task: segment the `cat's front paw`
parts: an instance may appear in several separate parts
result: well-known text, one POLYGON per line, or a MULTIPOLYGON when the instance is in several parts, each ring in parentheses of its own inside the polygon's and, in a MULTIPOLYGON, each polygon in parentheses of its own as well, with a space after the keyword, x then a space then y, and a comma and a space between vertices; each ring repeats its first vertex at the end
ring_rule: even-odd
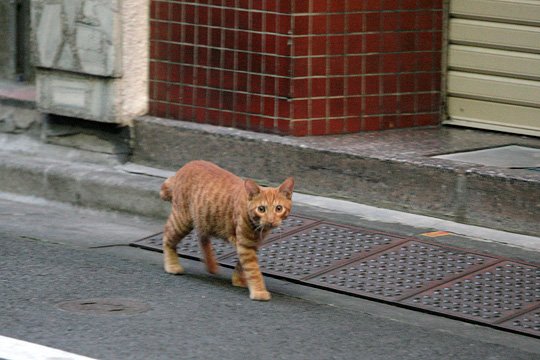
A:
POLYGON ((164 266, 165 271, 168 273, 176 275, 180 275, 184 273, 184 268, 179 264, 168 264, 164 266))
POLYGON ((254 291, 250 292, 250 299, 258 301, 268 301, 271 299, 271 295, 268 291, 262 290, 264 291, 254 291))

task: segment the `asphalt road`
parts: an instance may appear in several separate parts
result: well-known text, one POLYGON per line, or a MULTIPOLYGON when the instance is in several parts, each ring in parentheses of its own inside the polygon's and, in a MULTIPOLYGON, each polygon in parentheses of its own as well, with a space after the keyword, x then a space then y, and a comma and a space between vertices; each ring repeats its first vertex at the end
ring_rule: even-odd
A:
POLYGON ((250 301, 246 290, 232 287, 229 282, 230 271, 225 269, 217 276, 207 275, 199 262, 183 260, 187 275, 174 277, 162 271, 160 254, 125 246, 130 242, 161 230, 162 221, 80 209, 63 205, 25 199, 0 199, 0 334, 100 359, 347 359, 540 359, 540 340, 370 301, 310 288, 269 278, 267 284, 274 297, 267 303, 250 301), (76 309, 70 308, 71 300, 81 305, 76 309))

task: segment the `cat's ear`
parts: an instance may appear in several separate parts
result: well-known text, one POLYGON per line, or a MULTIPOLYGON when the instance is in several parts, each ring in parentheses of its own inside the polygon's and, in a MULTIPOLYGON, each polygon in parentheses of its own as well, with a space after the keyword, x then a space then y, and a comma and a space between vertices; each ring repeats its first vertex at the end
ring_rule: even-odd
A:
POLYGON ((249 200, 250 200, 254 197, 260 193, 260 189, 257 183, 254 181, 250 179, 246 179, 244 182, 244 186, 248 195, 249 200))
POLYGON ((292 199, 292 196, 294 184, 294 179, 293 177, 289 177, 279 186, 278 190, 285 195, 288 199, 292 199))

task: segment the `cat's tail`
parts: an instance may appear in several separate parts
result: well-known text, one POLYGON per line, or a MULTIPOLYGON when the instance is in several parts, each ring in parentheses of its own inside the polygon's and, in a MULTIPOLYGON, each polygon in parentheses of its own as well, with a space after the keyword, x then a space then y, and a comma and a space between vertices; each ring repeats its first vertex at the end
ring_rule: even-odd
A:
POLYGON ((165 201, 171 201, 172 199, 172 192, 171 187, 173 182, 173 178, 169 177, 168 179, 164 181, 161 187, 160 194, 160 198, 165 201))

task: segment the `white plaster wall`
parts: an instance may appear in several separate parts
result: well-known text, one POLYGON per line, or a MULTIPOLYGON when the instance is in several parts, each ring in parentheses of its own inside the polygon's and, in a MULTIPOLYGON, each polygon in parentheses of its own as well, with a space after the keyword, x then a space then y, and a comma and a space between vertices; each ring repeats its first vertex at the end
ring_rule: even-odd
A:
POLYGON ((149 47, 149 8, 150 0, 121 0, 122 28, 122 61, 123 75, 120 81, 115 97, 119 101, 118 106, 120 112, 119 117, 120 122, 124 124, 130 124, 133 118, 145 114, 148 109, 149 47))

